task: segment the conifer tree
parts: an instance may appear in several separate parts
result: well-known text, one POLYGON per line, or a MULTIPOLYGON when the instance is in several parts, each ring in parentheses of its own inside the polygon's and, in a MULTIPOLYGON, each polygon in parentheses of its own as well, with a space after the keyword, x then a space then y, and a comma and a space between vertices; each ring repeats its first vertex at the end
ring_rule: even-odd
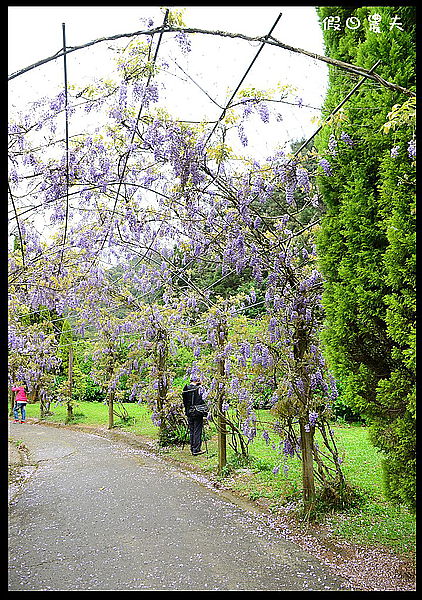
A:
MULTIPOLYGON (((324 307, 326 316, 324 338, 330 363, 343 387, 346 401, 367 420, 374 445, 383 452, 387 493, 393 501, 413 507, 415 502, 415 160, 414 99, 368 81, 346 103, 338 119, 323 129, 317 142, 318 150, 326 153, 321 165, 326 173, 319 178, 325 210, 318 242, 321 269, 325 279, 324 307)), ((380 59, 376 73, 412 90, 415 86, 415 7, 398 7, 384 6, 355 8, 330 6, 317 8, 324 33, 325 55, 370 69, 380 59), (339 29, 328 26, 330 22, 339 25, 339 29)), ((327 114, 343 99, 357 82, 337 69, 331 69, 325 107, 327 114)))

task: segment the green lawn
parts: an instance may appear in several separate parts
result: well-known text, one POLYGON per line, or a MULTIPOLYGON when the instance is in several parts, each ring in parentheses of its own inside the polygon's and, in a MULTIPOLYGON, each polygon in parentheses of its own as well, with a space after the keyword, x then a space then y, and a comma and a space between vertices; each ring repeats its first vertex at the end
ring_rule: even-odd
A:
MULTIPOLYGON (((130 426, 125 427, 134 433, 148 437, 155 438, 157 434, 157 429, 153 424, 151 420, 150 412, 145 404, 129 403, 123 404, 131 418, 130 426)), ((100 402, 80 402, 74 408, 74 418, 72 422, 78 424, 95 425, 108 426, 108 406, 100 402)), ((66 405, 61 404, 51 405, 50 410, 53 414, 43 419, 48 422, 65 422, 67 417, 66 405)), ((40 418, 40 413, 38 404, 27 404, 27 417, 40 418)), ((114 421, 114 426, 120 428, 125 426, 122 420, 115 414, 114 421)))
MULTIPOLYGON (((326 514, 322 517, 337 536, 358 542, 383 545, 399 553, 413 556, 415 551, 416 517, 403 507, 396 507, 386 500, 383 490, 383 479, 380 454, 370 443, 367 428, 360 426, 334 425, 335 438, 340 454, 344 454, 343 471, 347 480, 361 492, 364 499, 360 506, 346 511, 326 514)), ((224 476, 225 484, 233 490, 251 499, 265 498, 272 510, 299 498, 301 486, 301 465, 297 458, 284 458, 262 438, 262 428, 258 427, 258 434, 249 448, 250 459, 247 463, 240 461, 228 445, 228 463, 224 476), (272 469, 280 465, 279 473, 274 474, 272 469)), ((217 473, 217 442, 213 425, 207 425, 208 439, 206 445, 207 453, 196 458, 190 455, 188 445, 165 447, 161 451, 178 460, 194 463, 206 471, 217 473)), ((132 423, 126 424, 115 415, 115 426, 153 440, 157 439, 158 428, 152 424, 149 408, 144 404, 126 403, 125 406, 132 423)), ((82 402, 74 410, 74 423, 108 426, 108 407, 102 403, 82 402)), ((58 405, 51 408, 53 414, 44 420, 51 422, 66 422, 66 407, 58 405)), ((27 404, 27 416, 39 418, 39 404, 27 404)), ((267 422, 270 418, 266 411, 258 411, 258 417, 267 422)))

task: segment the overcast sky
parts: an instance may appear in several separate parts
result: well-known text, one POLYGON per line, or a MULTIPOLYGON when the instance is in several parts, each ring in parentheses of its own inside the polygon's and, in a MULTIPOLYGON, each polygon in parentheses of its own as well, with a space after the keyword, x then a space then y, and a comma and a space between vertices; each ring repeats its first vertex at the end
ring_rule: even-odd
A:
MULTIPOLYGON (((152 17, 156 26, 162 23, 163 13, 158 6, 86 6, 9 6, 9 74, 54 54, 62 48, 62 23, 65 23, 67 46, 76 46, 100 37, 144 29, 141 18, 152 17)), ((184 19, 187 26, 241 33, 252 36, 262 36, 269 32, 280 12, 282 16, 272 35, 284 43, 318 53, 323 54, 322 35, 314 7, 254 6, 240 7, 201 6, 185 8, 184 19)), ((236 39, 198 35, 192 40, 192 52, 178 60, 183 67, 214 99, 223 104, 228 95, 237 85, 261 45, 236 39)), ((326 88, 326 67, 321 62, 266 45, 244 85, 267 89, 274 88, 278 82, 297 86, 297 95, 306 103, 316 107, 321 106, 326 88)), ((58 59, 14 79, 9 84, 9 103, 20 107, 42 95, 57 93, 63 85, 63 59, 58 59)), ((68 84, 81 85, 97 77, 106 76, 113 67, 113 52, 108 48, 118 44, 113 42, 98 44, 88 49, 80 50, 68 56, 68 84)), ((174 76, 169 86, 172 90, 170 112, 180 119, 217 118, 219 110, 206 96, 179 72, 179 82, 174 76)), ((310 135, 317 126, 310 121, 317 111, 283 106, 283 124, 273 135, 280 139, 292 139, 310 135)), ((160 55, 164 56, 170 40, 163 39, 160 55)), ((264 152, 272 145, 261 140, 264 152)))

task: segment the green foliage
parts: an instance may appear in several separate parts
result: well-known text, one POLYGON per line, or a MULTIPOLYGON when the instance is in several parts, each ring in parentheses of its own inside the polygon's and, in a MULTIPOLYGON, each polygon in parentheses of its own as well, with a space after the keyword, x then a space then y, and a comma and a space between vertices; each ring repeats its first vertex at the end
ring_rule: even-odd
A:
POLYGON ((222 143, 206 149, 207 154, 211 160, 215 160, 217 164, 220 164, 229 158, 233 157, 233 151, 231 147, 226 144, 222 143))
POLYGON ((343 384, 337 380, 336 385, 338 393, 338 396, 332 405, 332 411, 335 418, 337 422, 352 423, 360 423, 364 420, 358 412, 351 407, 352 402, 348 402, 346 397, 345 397, 343 384))
MULTIPOLYGON (((415 499, 415 420, 414 409, 415 361, 415 164, 408 152, 408 143, 414 139, 414 102, 389 89, 367 83, 344 105, 341 119, 323 128, 316 143, 331 165, 332 176, 320 176, 319 181, 325 205, 325 211, 318 239, 319 262, 326 281, 323 299, 326 317, 323 336, 328 360, 343 385, 342 402, 364 417, 371 428, 373 442, 384 454, 386 488, 390 498, 414 507, 415 499), (352 139, 352 146, 345 142, 345 132, 352 139)), ((415 83, 415 18, 414 7, 322 7, 317 10, 321 20, 330 15, 340 15, 343 24, 348 16, 357 16, 363 25, 359 30, 325 31, 324 36, 327 55, 369 68, 380 58, 382 62, 375 71, 386 79, 412 90, 415 83), (368 16, 376 12, 382 16, 381 33, 370 32, 367 26, 368 16), (397 14, 403 29, 389 29, 389 22, 397 14)), ((325 109, 328 113, 344 98, 355 82, 347 77, 340 77, 337 69, 331 69, 325 109)))
POLYGON ((186 378, 186 371, 191 365, 193 361, 193 355, 192 351, 184 346, 179 345, 176 350, 174 354, 170 358, 170 363, 172 367, 174 373, 176 377, 180 379, 184 382, 182 386, 187 382, 183 380, 186 378))
POLYGON ((396 104, 388 114, 388 119, 381 130, 387 134, 388 134, 392 128, 394 130, 403 125, 412 127, 416 121, 416 97, 411 97, 402 104, 396 104))
POLYGON ((72 329, 68 320, 64 319, 62 325, 59 341, 59 355, 61 359, 64 372, 67 372, 67 368, 68 364, 70 348, 72 344, 73 340, 73 336, 72 329))
MULTIPOLYGON (((177 10, 175 9, 169 10, 169 12, 167 18, 167 22, 169 26, 176 26, 181 27, 185 26, 185 24, 183 20, 183 14, 186 9, 185 8, 177 10)), ((166 13, 167 7, 160 7, 162 12, 166 13)))
POLYGON ((101 402, 105 400, 105 394, 101 387, 94 382, 90 377, 85 377, 85 384, 82 390, 77 390, 76 392, 80 401, 97 402, 101 402))
POLYGON ((186 423, 179 422, 174 424, 171 428, 169 427, 161 430, 160 437, 160 446, 182 445, 189 444, 189 432, 186 423))

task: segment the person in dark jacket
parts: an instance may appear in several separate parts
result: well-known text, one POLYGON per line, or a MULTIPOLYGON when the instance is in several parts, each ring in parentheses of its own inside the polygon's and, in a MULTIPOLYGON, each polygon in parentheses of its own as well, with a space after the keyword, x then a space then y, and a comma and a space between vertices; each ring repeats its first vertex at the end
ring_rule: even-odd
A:
POLYGON ((190 438, 190 447, 192 455, 197 455, 202 454, 206 451, 201 450, 203 423, 203 415, 199 414, 192 415, 190 410, 193 405, 204 405, 204 402, 200 388, 201 382, 197 379, 191 379, 190 383, 183 388, 182 395, 185 412, 188 419, 190 438))

